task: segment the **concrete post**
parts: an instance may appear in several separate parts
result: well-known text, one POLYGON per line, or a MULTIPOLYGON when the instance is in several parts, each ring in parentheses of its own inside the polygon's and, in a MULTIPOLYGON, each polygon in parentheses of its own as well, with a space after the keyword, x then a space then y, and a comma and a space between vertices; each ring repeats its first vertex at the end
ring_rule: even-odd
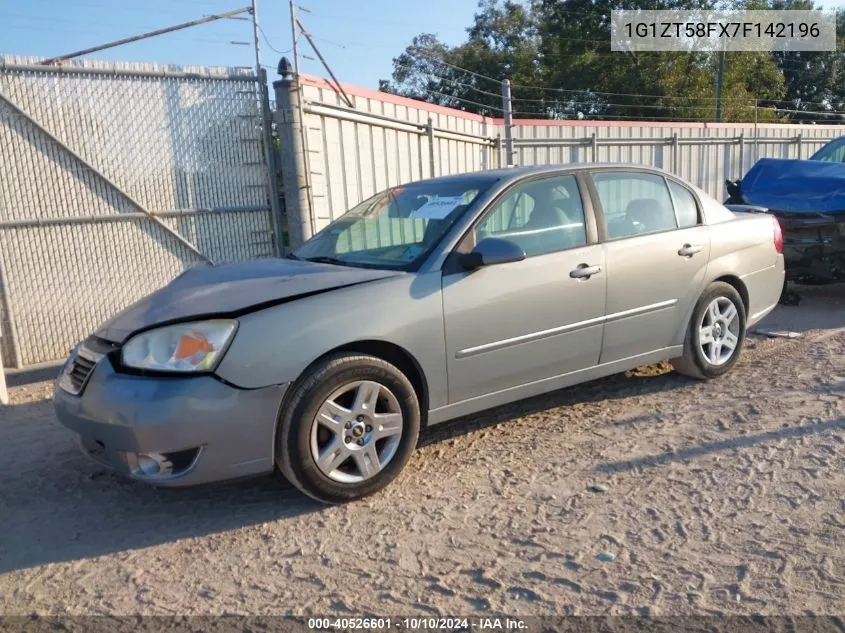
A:
POLYGON ((297 79, 285 57, 278 65, 282 78, 273 83, 276 99, 275 119, 279 137, 280 149, 279 153, 283 184, 286 216, 291 247, 296 247, 313 235, 312 212, 308 189, 309 183, 306 150, 304 146, 301 95, 297 79))
POLYGON ((266 70, 259 67, 259 87, 261 100, 263 144, 264 148, 268 195, 271 209, 272 223, 275 236, 275 249, 277 257, 282 255, 284 250, 283 233, 281 229, 281 224, 280 191, 279 193, 275 150, 273 146, 271 122, 272 122, 272 114, 270 109, 266 70))
POLYGON ((512 111, 511 86, 509 80, 506 79, 502 83, 503 119, 505 138, 506 163, 508 167, 514 166, 514 149, 513 134, 512 111))
POLYGON ((433 129, 433 125, 431 117, 427 118, 426 131, 426 135, 428 143, 429 165, 429 174, 431 178, 435 178, 435 150, 433 129))

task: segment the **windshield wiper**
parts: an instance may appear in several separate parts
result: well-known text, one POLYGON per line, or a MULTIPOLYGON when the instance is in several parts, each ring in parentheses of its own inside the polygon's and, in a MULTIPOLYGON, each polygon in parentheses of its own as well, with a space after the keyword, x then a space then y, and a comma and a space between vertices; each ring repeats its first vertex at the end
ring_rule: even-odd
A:
POLYGON ((335 257, 327 256, 314 256, 316 257, 305 258, 305 261, 308 261, 318 263, 322 263, 347 266, 351 264, 345 261, 335 257))
POLYGON ((301 259, 292 252, 284 256, 285 260, 286 259, 298 260, 301 259))

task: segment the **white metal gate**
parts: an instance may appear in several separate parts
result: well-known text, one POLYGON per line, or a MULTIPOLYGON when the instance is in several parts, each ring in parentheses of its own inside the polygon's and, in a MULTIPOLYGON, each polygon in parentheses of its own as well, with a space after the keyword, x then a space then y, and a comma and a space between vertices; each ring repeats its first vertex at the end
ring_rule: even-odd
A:
POLYGON ((0 333, 0 351, 6 366, 20 367, 63 358, 72 344, 89 334, 98 324, 132 302, 165 284, 190 265, 272 256, 277 253, 277 222, 266 164, 262 83, 249 71, 220 68, 178 68, 144 64, 108 64, 86 61, 58 67, 35 66, 33 60, 0 58, 0 333))

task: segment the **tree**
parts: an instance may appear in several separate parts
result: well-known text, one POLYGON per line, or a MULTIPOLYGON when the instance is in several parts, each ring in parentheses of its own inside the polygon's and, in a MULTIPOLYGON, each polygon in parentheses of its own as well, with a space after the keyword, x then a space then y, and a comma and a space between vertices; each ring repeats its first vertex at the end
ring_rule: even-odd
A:
MULTIPOLYGON (((511 79, 515 116, 556 118, 711 119, 715 116, 718 55, 707 53, 655 52, 610 52, 610 17, 612 9, 710 9, 715 0, 481 0, 464 44, 450 48, 429 34, 419 35, 394 62, 393 81, 380 83, 384 90, 488 115, 501 116, 500 81, 511 79)), ((753 120, 755 100, 775 107, 785 99, 803 102, 845 100, 845 73, 841 52, 813 60, 819 76, 804 78, 800 70, 805 54, 796 59, 768 53, 735 53, 726 53, 722 106, 723 120, 753 120)), ((761 8, 812 5, 812 0, 735 0, 740 4, 761 8)), ((760 120, 783 118, 790 109, 769 107, 756 113, 760 120)))

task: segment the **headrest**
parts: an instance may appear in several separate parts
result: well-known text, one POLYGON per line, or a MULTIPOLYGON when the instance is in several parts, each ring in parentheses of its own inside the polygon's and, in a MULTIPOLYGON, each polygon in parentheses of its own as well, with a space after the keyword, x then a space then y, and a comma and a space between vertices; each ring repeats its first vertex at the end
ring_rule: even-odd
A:
POLYGON ((634 199, 630 201, 626 209, 626 215, 628 220, 632 222, 636 222, 647 228, 654 228, 659 226, 662 215, 662 205, 657 199, 645 198, 640 199, 634 199))

